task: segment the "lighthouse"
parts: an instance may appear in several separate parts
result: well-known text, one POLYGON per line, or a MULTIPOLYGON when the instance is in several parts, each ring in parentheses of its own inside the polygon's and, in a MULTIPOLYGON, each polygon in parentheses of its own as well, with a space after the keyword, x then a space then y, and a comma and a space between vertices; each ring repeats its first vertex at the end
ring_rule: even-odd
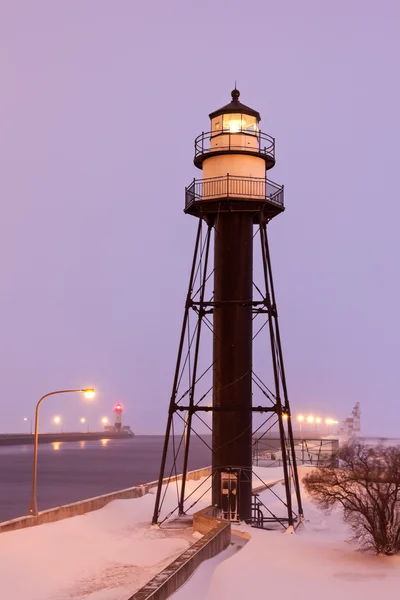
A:
POLYGON ((212 505, 219 517, 227 520, 252 522, 257 501, 252 489, 253 413, 265 416, 269 428, 275 423, 279 433, 285 489, 286 514, 280 519, 290 526, 301 517, 302 511, 291 420, 267 232, 269 222, 284 211, 283 186, 270 181, 267 174, 275 166, 275 139, 260 130, 260 113, 241 102, 239 89, 234 88, 229 103, 209 114, 209 132, 198 135, 194 144, 194 164, 202 173, 185 190, 185 213, 199 220, 168 417, 153 522, 159 522, 161 511, 161 488, 166 472, 167 461, 182 470, 182 482, 177 510, 184 515, 186 507, 186 485, 192 436, 196 419, 205 423, 205 412, 211 412, 211 479, 212 505), (269 362, 272 379, 267 385, 254 369, 253 355, 254 325, 256 317, 264 317, 267 337, 263 352, 265 363, 269 362), (204 344, 204 332, 208 328, 212 333, 211 348, 212 360, 208 368, 201 365, 200 352, 204 344), (255 251, 260 253, 263 273, 263 290, 255 283, 253 275, 253 259, 255 251), (185 422, 185 443, 178 445, 174 439, 176 428, 174 417, 183 418, 185 422), (253 406, 253 397, 255 385, 264 393, 265 402, 253 406), (211 374, 210 392, 198 390, 204 379, 211 374), (188 388, 182 388, 183 374, 189 364, 188 388), (295 494, 297 509, 292 506, 292 490, 295 494), (195 326, 189 324, 194 314, 195 326))
POLYGON ((115 416, 115 421, 114 428, 115 426, 115 431, 120 432, 122 427, 122 416, 123 408, 119 401, 117 403, 114 408, 115 416))

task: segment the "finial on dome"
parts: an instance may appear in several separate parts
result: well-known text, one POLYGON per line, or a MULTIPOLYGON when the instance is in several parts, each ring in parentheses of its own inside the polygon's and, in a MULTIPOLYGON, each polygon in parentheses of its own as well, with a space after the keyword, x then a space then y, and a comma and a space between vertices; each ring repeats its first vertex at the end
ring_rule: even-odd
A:
POLYGON ((236 83, 235 81, 235 86, 234 91, 233 89, 231 93, 232 99, 232 101, 238 101, 240 94, 239 90, 236 89, 236 83))

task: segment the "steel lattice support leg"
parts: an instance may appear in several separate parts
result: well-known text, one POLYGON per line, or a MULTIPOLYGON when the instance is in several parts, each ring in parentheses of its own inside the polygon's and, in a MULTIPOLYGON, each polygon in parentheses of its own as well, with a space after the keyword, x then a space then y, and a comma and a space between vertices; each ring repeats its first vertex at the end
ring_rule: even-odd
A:
POLYGON ((298 507, 298 512, 300 517, 303 517, 303 510, 300 490, 300 486, 297 467, 297 463, 294 442, 290 406, 288 396, 286 379, 280 333, 276 303, 270 255, 268 241, 267 230, 265 226, 265 252, 269 276, 272 304, 275 309, 273 312, 273 318, 275 322, 276 342, 277 350, 280 366, 280 370, 284 401, 284 408, 287 415, 287 424, 292 466, 293 470, 294 485, 298 507))
POLYGON ((152 523, 157 525, 160 509, 160 502, 166 462, 169 444, 170 435, 173 417, 175 410, 175 403, 181 365, 183 348, 187 329, 189 313, 195 278, 196 266, 198 259, 202 226, 202 220, 199 219, 198 227, 193 258, 184 315, 180 340, 177 360, 170 403, 164 443, 159 477, 152 523))
POLYGON ((294 483, 297 501, 300 515, 302 515, 302 508, 293 437, 293 433, 291 423, 290 408, 288 399, 285 374, 283 364, 283 360, 273 282, 265 219, 260 219, 260 235, 266 294, 266 301, 269 318, 268 322, 269 326, 272 359, 274 376, 275 390, 275 408, 278 418, 278 424, 281 443, 282 459, 284 473, 287 509, 288 511, 288 522, 289 526, 293 525, 293 515, 290 483, 289 464, 292 464, 294 483), (289 444, 289 456, 286 444, 285 431, 283 421, 283 414, 287 414, 287 420, 289 444), (283 394, 283 407, 281 396, 281 385, 283 394))
POLYGON ((210 244, 212 225, 208 224, 207 235, 205 245, 205 256, 202 277, 200 287, 200 301, 198 311, 199 318, 197 328, 195 348, 194 359, 189 396, 189 407, 186 431, 186 439, 184 455, 181 490, 179 504, 179 514, 184 514, 184 503, 186 482, 191 433, 191 428, 194 404, 194 398, 197 374, 198 359, 199 353, 202 320, 204 313, 204 298, 206 282, 210 244))

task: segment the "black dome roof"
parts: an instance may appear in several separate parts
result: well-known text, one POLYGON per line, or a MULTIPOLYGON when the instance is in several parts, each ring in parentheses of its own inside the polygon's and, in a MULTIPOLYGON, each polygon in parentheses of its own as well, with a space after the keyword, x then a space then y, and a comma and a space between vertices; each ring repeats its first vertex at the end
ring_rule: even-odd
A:
POLYGON ((231 93, 232 97, 232 101, 228 104, 217 110, 209 114, 210 120, 222 114, 236 113, 240 113, 245 114, 256 117, 257 121, 260 121, 261 119, 259 112, 243 104, 239 100, 240 92, 235 88, 231 93))

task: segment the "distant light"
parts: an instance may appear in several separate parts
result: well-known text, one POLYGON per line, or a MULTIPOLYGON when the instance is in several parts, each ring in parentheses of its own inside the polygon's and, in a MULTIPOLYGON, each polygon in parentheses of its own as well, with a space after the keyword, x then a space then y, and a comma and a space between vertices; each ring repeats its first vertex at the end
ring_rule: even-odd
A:
POLYGON ((29 419, 25 417, 23 420, 26 421, 29 419))
POLYGON ((299 422, 303 422, 304 421, 304 417, 303 415, 299 415, 297 418, 297 419, 299 422))
POLYGON ((101 420, 103 424, 107 424, 109 421, 110 420, 106 417, 103 417, 101 420))
POLYGON ((121 404, 119 403, 117 403, 115 407, 115 411, 118 412, 122 412, 123 408, 121 404))
POLYGON ((330 418, 326 418, 325 420, 325 424, 328 425, 330 425, 334 424, 334 420, 330 418))
POLYGON ((55 416, 53 420, 55 422, 53 423, 59 424, 61 421, 61 417, 59 416, 55 416))
POLYGON ((320 417, 316 417, 315 422, 318 424, 320 424, 322 420, 320 417))
POLYGON ((314 422, 314 417, 311 415, 310 414, 307 418, 307 422, 311 424, 312 423, 314 422))
POLYGON ((95 396, 95 390, 92 388, 86 388, 88 389, 84 389, 83 392, 86 399, 93 399, 95 396))
POLYGON ((86 418, 82 417, 80 420, 81 423, 85 423, 86 422, 86 418))

